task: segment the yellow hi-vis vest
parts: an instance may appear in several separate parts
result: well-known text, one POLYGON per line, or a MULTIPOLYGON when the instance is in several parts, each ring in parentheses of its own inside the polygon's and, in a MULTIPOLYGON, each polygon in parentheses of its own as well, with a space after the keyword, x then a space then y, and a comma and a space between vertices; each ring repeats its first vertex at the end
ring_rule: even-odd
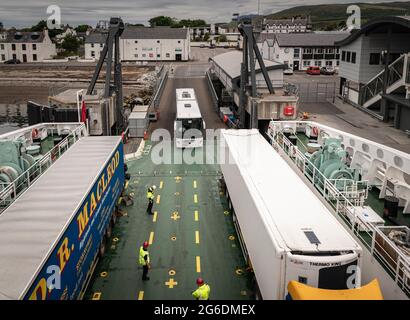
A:
POLYGON ((147 197, 149 200, 153 200, 154 199, 154 195, 153 192, 149 191, 147 193, 147 197))
POLYGON ((139 264, 144 266, 145 265, 150 262, 149 253, 149 252, 143 249, 143 246, 140 247, 139 258, 139 264), (147 254, 147 261, 145 261, 144 257, 146 256, 147 254))
POLYGON ((209 285, 205 284, 201 285, 203 286, 197 287, 199 288, 192 293, 192 294, 195 299, 200 300, 208 300, 209 298, 210 293, 210 289, 209 285))

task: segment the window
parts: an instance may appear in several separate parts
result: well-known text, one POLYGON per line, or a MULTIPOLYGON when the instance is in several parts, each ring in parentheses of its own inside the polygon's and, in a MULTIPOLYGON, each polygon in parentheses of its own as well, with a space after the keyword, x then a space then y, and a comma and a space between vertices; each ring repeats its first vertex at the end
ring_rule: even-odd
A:
POLYGON ((103 44, 101 42, 100 47, 101 48, 103 48, 103 44))
POLYGON ((161 58, 161 54, 157 54, 157 58, 161 58))
POLYGON ((322 62, 320 59, 319 61, 315 61, 315 66, 321 67, 322 66, 322 62))
POLYGON ((178 44, 182 43, 180 42, 182 41, 178 40, 178 44))
POLYGON ((95 57, 95 52, 93 51, 91 51, 91 57, 95 57))
POLYGON ((305 277, 298 276, 298 282, 303 284, 307 284, 307 278, 305 277))
POLYGON ((12 44, 12 50, 15 51, 16 49, 16 44, 12 44))
POLYGON ((94 48, 94 44, 92 42, 91 47, 92 48, 94 48))
POLYGON ((25 51, 26 49, 26 44, 22 44, 22 50, 25 51))
POLYGON ((134 57, 137 58, 138 58, 138 54, 134 54, 134 57))
POLYGON ((314 50, 316 51, 315 52, 319 54, 323 54, 323 49, 319 48, 314 50))
POLYGON ((33 54, 33 61, 37 61, 37 54, 33 54))
POLYGON ((299 48, 295 48, 294 51, 294 58, 299 58, 300 56, 300 49, 299 48))
POLYGON ((5 48, 4 44, 0 44, 0 50, 4 50, 5 48))
POLYGON ((157 40, 157 43, 160 43, 160 40, 157 40))
POLYGON ((325 64, 326 62, 326 66, 331 66, 329 67, 333 66, 333 62, 331 61, 326 61, 325 64))
POLYGON ((145 58, 146 56, 146 54, 142 54, 142 57, 145 58))
POLYGON ((346 53, 346 62, 351 62, 351 53, 352 52, 348 51, 346 53))
POLYGON ((139 42, 136 40, 133 42, 136 44, 139 42))
POLYGON ((166 53, 166 58, 170 58, 170 53, 166 53))
POLYGON ((356 52, 352 52, 351 61, 351 63, 355 64, 356 62, 356 52))
POLYGON ((328 54, 333 54, 334 53, 334 49, 333 48, 329 48, 325 50, 325 53, 328 54))
POLYGON ((3 61, 6 60, 5 54, 2 54, 1 57, 2 62, 3 61))
POLYGON ((346 61, 346 51, 342 51, 342 58, 341 59, 343 62, 346 61))
POLYGON ((337 59, 336 65, 339 66, 340 65, 340 61, 338 60, 337 59))
POLYGON ((370 53, 370 59, 369 64, 372 65, 379 65, 380 63, 381 57, 380 53, 370 53))
POLYGON ((309 67, 310 65, 310 61, 303 61, 303 66, 305 67, 309 67))
POLYGON ((32 48, 34 51, 37 50, 37 46, 38 45, 34 44, 33 43, 32 48))
POLYGON ((313 52, 311 48, 304 48, 303 53, 307 54, 311 54, 313 52))

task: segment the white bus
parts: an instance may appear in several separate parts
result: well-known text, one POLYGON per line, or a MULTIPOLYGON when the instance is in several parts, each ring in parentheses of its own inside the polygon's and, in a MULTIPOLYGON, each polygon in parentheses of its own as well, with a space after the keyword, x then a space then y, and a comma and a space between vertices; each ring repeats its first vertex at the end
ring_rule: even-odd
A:
POLYGON ((225 158, 221 165, 222 172, 226 183, 228 200, 233 213, 234 222, 245 257, 252 265, 261 297, 268 300, 285 299, 287 295, 287 285, 293 280, 318 288, 336 290, 361 286, 360 269, 362 262, 362 248, 335 218, 329 210, 288 164, 269 144, 261 135, 258 130, 223 130, 221 151, 225 158))
POLYGON ((195 148, 203 146, 203 135, 205 128, 205 123, 203 120, 196 97, 194 89, 190 88, 186 88, 182 89, 176 89, 176 109, 177 107, 176 118, 174 124, 174 129, 176 145, 177 148, 195 148))

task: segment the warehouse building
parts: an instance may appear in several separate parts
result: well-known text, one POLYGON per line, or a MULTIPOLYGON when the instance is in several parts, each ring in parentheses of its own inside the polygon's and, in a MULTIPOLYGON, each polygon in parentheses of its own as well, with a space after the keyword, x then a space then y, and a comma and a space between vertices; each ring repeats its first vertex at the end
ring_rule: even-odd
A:
POLYGON ((5 31, 0 31, 0 63, 4 62, 11 59, 19 60, 22 62, 41 62, 46 59, 50 59, 57 55, 56 46, 52 42, 46 29, 42 32, 22 32, 14 30, 5 31))
MULTIPOLYGON (((188 61, 190 58, 190 34, 189 29, 185 28, 157 27, 152 28, 142 27, 126 26, 120 40, 121 61, 188 61)), ((102 50, 105 44, 106 34, 95 32, 86 37, 85 44, 85 59, 99 59, 102 50)))

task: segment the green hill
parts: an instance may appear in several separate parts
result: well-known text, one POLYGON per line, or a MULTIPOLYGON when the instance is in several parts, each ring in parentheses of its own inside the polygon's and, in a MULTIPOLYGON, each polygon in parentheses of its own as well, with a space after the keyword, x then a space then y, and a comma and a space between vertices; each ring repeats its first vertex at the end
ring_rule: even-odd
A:
POLYGON ((268 18, 272 18, 276 19, 289 18, 301 16, 303 17, 310 15, 312 20, 313 26, 315 30, 333 30, 344 26, 348 16, 346 12, 347 7, 352 4, 357 5, 361 8, 362 24, 371 19, 383 16, 396 15, 410 15, 410 2, 370 3, 333 4, 298 6, 265 16, 268 18))

